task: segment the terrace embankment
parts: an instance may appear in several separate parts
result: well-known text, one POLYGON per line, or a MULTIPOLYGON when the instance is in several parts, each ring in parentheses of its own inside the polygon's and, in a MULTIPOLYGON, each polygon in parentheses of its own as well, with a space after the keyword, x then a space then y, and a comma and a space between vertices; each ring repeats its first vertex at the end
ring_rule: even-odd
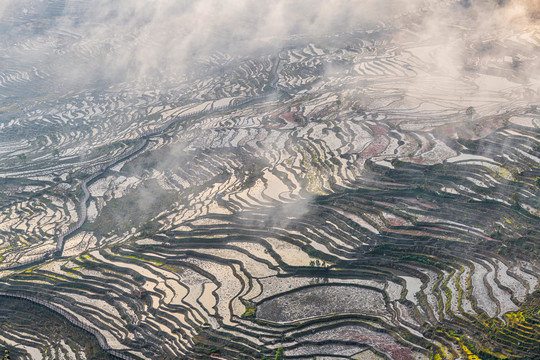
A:
POLYGON ((96 339, 90 334, 75 326, 58 314, 42 306, 35 304, 30 301, 6 296, 0 296, 0 306, 3 311, 4 317, 0 331, 1 339, 6 349, 10 350, 12 359, 29 359, 46 358, 53 359, 58 358, 77 359, 93 359, 102 360, 115 358, 101 349, 96 339), (39 328, 39 333, 35 331, 39 328))
MULTIPOLYGON (((194 166, 189 181, 199 181, 200 193, 179 192, 192 206, 173 200, 182 209, 163 210, 150 226, 115 245, 103 243, 101 248, 32 267, 30 272, 17 272, 2 280, 3 286, 15 292, 52 300, 85 321, 85 325, 102 334, 108 346, 135 356, 159 357, 220 355, 225 358, 272 356, 280 347, 289 358, 334 355, 376 354, 393 359, 464 357, 471 353, 524 358, 536 352, 538 340, 534 298, 538 287, 538 215, 532 209, 536 209, 538 165, 529 159, 539 156, 536 140, 529 138, 530 130, 511 125, 480 140, 467 140, 467 156, 432 165, 399 159, 386 163, 365 160, 361 177, 344 184, 301 178, 291 166, 269 170, 268 161, 242 168, 236 158, 250 156, 242 150, 218 153, 207 150, 185 159, 194 166), (304 182, 329 193, 298 201, 306 193, 294 187, 304 182), (503 131, 518 133, 496 148, 503 131), (516 159, 512 164, 500 160, 509 157, 516 159), (242 186, 249 179, 251 186, 242 186)), ((332 162, 312 154, 310 163, 299 161, 297 165, 322 169, 332 162)), ((156 163, 150 158, 142 156, 121 171, 127 180, 139 162, 156 163)), ((464 140, 448 140, 449 146, 458 148, 464 140)), ((300 147, 289 144, 289 152, 300 147)))
MULTIPOLYGON (((104 347, 134 358, 170 359, 185 358, 257 359, 281 357, 295 359, 330 358, 443 359, 533 358, 538 354, 539 220, 540 111, 530 104, 540 79, 524 82, 505 59, 479 60, 475 70, 459 69, 459 76, 438 70, 437 54, 446 56, 446 46, 416 42, 415 25, 406 30, 415 40, 398 45, 394 30, 380 24, 374 29, 312 42, 293 41, 273 56, 266 55, 247 59, 218 54, 206 60, 203 71, 162 92, 130 90, 82 93, 49 104, 46 98, 26 107, 27 118, 18 120, 22 130, 39 120, 41 135, 30 132, 0 149, 7 157, 0 170, 10 176, 3 180, 0 235, 4 265, 26 265, 1 272, 0 290, 45 301, 95 334, 104 347), (84 222, 80 232, 66 239, 61 258, 48 259, 56 235, 84 222)), ((537 63, 539 29, 525 30, 526 35, 500 39, 501 49, 529 55, 531 67, 537 63)), ((39 328, 24 327, 30 338, 47 339, 39 328)), ((32 345, 34 350, 50 357, 45 339, 32 345)), ((7 134, 17 134, 9 124, 7 134)))

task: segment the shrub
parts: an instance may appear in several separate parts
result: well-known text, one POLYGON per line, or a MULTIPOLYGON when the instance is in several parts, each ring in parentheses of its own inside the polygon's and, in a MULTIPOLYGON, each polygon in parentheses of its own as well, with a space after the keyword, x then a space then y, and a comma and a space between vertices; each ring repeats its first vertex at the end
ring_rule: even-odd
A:
POLYGON ((283 360, 284 358, 283 352, 283 348, 278 348, 275 356, 275 360, 283 360))

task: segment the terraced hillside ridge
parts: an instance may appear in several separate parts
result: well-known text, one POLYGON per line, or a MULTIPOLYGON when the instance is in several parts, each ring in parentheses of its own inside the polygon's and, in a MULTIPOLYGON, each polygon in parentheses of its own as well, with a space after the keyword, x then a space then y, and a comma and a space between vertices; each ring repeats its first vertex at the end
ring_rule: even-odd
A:
POLYGON ((7 321, 3 321, 2 327, 9 331, 6 337, 1 338, 4 346, 8 348, 11 359, 21 358, 29 355, 34 358, 65 359, 73 358, 78 359, 90 358, 95 359, 108 359, 112 358, 102 350, 94 337, 74 326, 55 312, 43 310, 43 307, 26 300, 18 300, 12 297, 2 296, 0 300, 2 305, 3 312, 7 314, 7 321), (37 323, 40 327, 41 333, 34 332, 37 323), (39 347, 34 346, 39 343, 39 347))
POLYGON ((102 68, 88 81, 68 81, 80 64, 90 72, 112 53, 121 56, 123 47, 146 48, 150 39, 133 34, 83 36, 85 16, 93 11, 86 2, 73 0, 23 1, 0 10, 0 323, 0 344, 17 359, 427 359, 538 359, 540 349, 540 24, 533 0, 516 9, 515 2, 431 0, 342 32, 284 35, 277 46, 258 46, 241 53, 232 48, 193 54, 190 64, 177 73, 151 69, 147 77, 111 76, 102 68), (478 8, 493 11, 494 22, 478 26, 478 8), (436 28, 426 19, 437 18, 436 28))

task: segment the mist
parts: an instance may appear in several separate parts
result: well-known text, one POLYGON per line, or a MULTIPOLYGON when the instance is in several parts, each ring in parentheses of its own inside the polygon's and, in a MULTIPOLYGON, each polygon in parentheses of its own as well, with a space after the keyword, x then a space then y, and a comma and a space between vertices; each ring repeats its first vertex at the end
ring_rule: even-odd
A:
MULTIPOLYGON (((223 53, 236 58, 261 53, 269 54, 276 53, 284 43, 292 38, 331 37, 344 32, 374 28, 379 24, 408 23, 407 14, 421 13, 424 18, 413 17, 413 21, 423 28, 424 37, 453 46, 463 35, 464 26, 468 38, 482 38, 511 32, 515 29, 530 25, 538 15, 539 6, 536 1, 446 0, 318 0, 258 2, 246 0, 154 1, 131 0, 64 1, 2 0, 0 4, 0 46, 4 55, 0 67, 23 70, 31 80, 49 79, 49 87, 63 92, 89 84, 111 85, 127 81, 142 84, 152 83, 165 78, 181 81, 189 72, 196 71, 200 61, 213 54, 223 53), (34 73, 30 70, 38 66, 44 73, 34 73)), ((444 53, 441 67, 448 63, 452 71, 459 67, 462 59, 450 58, 444 53)), ((399 34, 395 34, 394 39, 399 40, 399 34)))
POLYGON ((0 5, 0 22, 5 30, 0 35, 0 43, 7 58, 28 66, 47 64, 47 73, 63 86, 69 88, 77 84, 93 82, 145 81, 160 76, 181 76, 189 71, 193 71, 198 61, 212 54, 223 52, 236 57, 246 56, 261 51, 268 53, 276 52, 283 42, 294 36, 328 36, 364 27, 368 28, 380 21, 386 21, 424 5, 426 1, 380 0, 355 1, 351 0, 331 0, 255 2, 246 0, 156 1, 126 0, 110 1, 98 0, 90 2, 76 1, 25 1, 3 0, 0 5))

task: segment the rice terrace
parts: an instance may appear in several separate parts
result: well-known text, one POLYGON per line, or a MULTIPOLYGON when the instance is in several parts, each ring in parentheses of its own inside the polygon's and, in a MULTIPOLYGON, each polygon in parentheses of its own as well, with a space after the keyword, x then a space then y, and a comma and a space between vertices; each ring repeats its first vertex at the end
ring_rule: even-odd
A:
POLYGON ((540 359, 540 1, 534 0, 193 0, 0 0, 0 355, 7 359, 207 359, 284 360, 540 359))

